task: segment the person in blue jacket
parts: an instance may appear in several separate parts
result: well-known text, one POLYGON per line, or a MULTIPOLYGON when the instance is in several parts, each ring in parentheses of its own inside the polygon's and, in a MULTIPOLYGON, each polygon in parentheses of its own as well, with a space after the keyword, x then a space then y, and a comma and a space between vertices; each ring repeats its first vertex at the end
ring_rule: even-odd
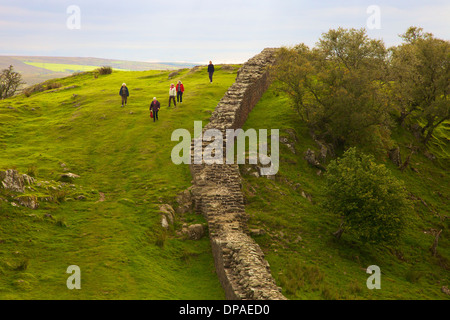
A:
POLYGON ((122 98, 122 107, 126 106, 127 102, 127 98, 129 95, 129 91, 125 83, 123 83, 121 88, 120 89, 119 93, 122 98))
POLYGON ((212 61, 209 61, 208 70, 209 77, 210 81, 211 84, 213 80, 214 66, 212 63, 212 61))

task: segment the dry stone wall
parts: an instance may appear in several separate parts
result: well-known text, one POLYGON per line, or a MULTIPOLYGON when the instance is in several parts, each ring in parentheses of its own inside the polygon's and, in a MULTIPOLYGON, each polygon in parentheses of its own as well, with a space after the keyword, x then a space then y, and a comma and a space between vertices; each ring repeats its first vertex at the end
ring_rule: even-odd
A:
MULTIPOLYGON (((204 215, 207 220, 214 259, 217 273, 224 289, 227 299, 237 300, 258 299, 268 299, 272 300, 285 299, 270 273, 270 267, 257 243, 249 235, 243 197, 241 189, 241 179, 238 164, 228 164, 195 164, 192 160, 190 167, 193 180, 192 194, 194 198, 196 211, 204 215)), ((236 81, 228 90, 217 106, 208 123, 202 130, 215 129, 221 130, 226 145, 226 129, 237 129, 242 127, 246 120, 249 113, 269 86, 268 67, 274 63, 276 49, 267 48, 245 63, 238 72, 236 81)), ((199 141, 203 149, 209 142, 199 141)), ((192 152, 197 143, 193 139, 192 152)))

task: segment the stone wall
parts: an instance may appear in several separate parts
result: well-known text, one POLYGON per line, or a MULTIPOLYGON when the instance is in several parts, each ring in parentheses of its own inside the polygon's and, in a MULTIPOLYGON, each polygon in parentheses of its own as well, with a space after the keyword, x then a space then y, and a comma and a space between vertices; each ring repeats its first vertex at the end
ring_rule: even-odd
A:
MULTIPOLYGON (((234 164, 196 164, 192 161, 190 167, 193 180, 192 194, 194 198, 196 211, 204 215, 208 222, 211 243, 217 273, 224 289, 227 299, 239 300, 254 299, 286 299, 281 293, 270 273, 270 267, 257 243, 249 236, 243 196, 241 189, 241 178, 238 165, 234 164)), ((265 49, 242 66, 238 73, 236 81, 228 90, 217 106, 211 117, 209 122, 202 130, 219 129, 222 133, 224 141, 226 141, 225 129, 240 129, 245 122, 249 113, 269 86, 269 80, 267 67, 274 62, 276 49, 265 49)), ((210 143, 200 141, 203 148, 210 143)), ((191 148, 194 148, 194 140, 191 148)))

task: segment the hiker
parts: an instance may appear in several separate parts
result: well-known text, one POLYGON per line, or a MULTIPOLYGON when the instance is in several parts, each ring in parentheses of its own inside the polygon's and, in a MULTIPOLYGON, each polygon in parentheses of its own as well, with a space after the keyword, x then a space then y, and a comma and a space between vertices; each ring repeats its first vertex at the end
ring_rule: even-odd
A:
POLYGON ((182 96, 184 92, 184 86, 180 80, 179 79, 177 86, 176 85, 177 98, 177 102, 182 103, 182 96))
POLYGON ((122 107, 126 106, 127 102, 127 98, 129 95, 129 91, 125 83, 123 83, 121 88, 120 89, 119 93, 122 98, 122 107))
POLYGON ((160 103, 161 102, 157 101, 156 97, 154 97, 153 100, 150 105, 149 110, 153 113, 153 117, 154 123, 156 120, 160 120, 158 118, 158 112, 160 108, 160 103))
POLYGON ((208 70, 210 82, 211 84, 212 82, 214 70, 214 64, 213 66, 212 61, 209 61, 208 70))
POLYGON ((173 83, 172 83, 169 90, 169 106, 168 106, 169 108, 171 104, 171 100, 173 99, 174 105, 175 107, 176 105, 175 97, 177 93, 176 94, 176 89, 173 83))

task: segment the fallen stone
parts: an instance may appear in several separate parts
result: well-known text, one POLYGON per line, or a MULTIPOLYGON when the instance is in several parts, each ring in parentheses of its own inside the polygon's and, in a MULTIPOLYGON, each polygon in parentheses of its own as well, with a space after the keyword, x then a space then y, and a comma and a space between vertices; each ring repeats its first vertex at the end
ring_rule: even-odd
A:
POLYGON ((60 176, 63 178, 80 178, 80 176, 72 173, 65 173, 60 176))
POLYGON ((170 228, 169 227, 169 224, 165 215, 162 215, 161 218, 161 226, 166 229, 170 228))
POLYGON ((191 225, 186 229, 183 230, 187 230, 187 235, 190 240, 198 240, 202 238, 204 234, 204 226, 201 224, 193 224, 195 225, 191 225))
POLYGON ((261 236, 266 234, 266 231, 263 229, 250 229, 250 234, 253 236, 261 236))

